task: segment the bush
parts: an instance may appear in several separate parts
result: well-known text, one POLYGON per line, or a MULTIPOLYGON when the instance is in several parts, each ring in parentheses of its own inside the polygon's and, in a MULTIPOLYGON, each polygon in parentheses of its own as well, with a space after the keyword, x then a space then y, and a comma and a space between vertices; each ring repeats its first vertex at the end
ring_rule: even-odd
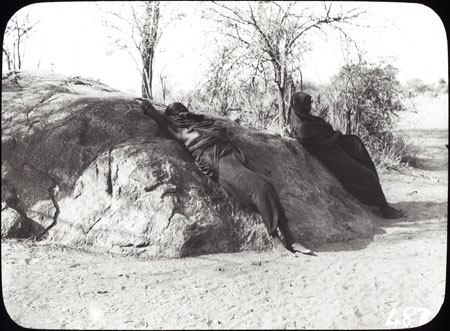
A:
POLYGON ((389 170, 402 168, 409 165, 409 161, 411 157, 410 151, 404 139, 400 136, 396 134, 391 133, 384 136, 386 137, 375 146, 370 146, 369 149, 373 158, 374 163, 376 164, 379 169, 387 169, 389 170))
MULTIPOLYGON (((305 82, 302 89, 309 92, 314 98, 315 113, 330 122, 335 128, 347 134, 356 134, 363 140, 378 166, 391 168, 396 164, 400 167, 406 158, 404 144, 401 139, 393 133, 398 113, 406 109, 401 87, 396 78, 397 69, 390 64, 361 62, 344 66, 332 80, 331 85, 317 85, 305 82)), ((197 90, 186 96, 187 105, 199 112, 214 113, 231 118, 244 125, 250 126, 263 131, 278 132, 277 119, 277 96, 275 88, 263 80, 257 78, 253 80, 244 80, 224 73, 226 66, 219 66, 219 72, 212 67, 210 76, 197 90)))
POLYGON ((319 110, 326 119, 332 123, 335 128, 342 129, 345 133, 358 135, 366 145, 376 164, 383 167, 391 167, 395 164, 400 165, 404 159, 404 142, 393 133, 398 114, 406 109, 400 84, 396 78, 397 69, 390 64, 361 62, 344 66, 332 80, 332 87, 324 93, 320 101, 319 110))

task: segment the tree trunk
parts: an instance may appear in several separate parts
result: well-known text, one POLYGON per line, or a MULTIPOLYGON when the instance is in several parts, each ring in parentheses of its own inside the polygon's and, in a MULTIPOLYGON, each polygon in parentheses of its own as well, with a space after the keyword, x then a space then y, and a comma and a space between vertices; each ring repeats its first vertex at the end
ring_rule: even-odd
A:
POLYGON ((275 80, 277 87, 278 91, 277 95, 278 113, 278 120, 279 134, 282 136, 288 136, 289 132, 287 126, 287 119, 285 99, 286 91, 286 75, 287 77, 286 68, 280 64, 280 60, 276 58, 272 58, 272 63, 274 70, 275 80))
POLYGON ((11 69, 11 61, 9 53, 3 48, 3 53, 5 54, 8 67, 9 72, 11 69))
POLYGON ((17 54, 18 64, 18 68, 13 68, 15 69, 19 69, 19 70, 21 69, 21 65, 20 48, 20 41, 21 37, 20 34, 20 30, 18 27, 17 32, 18 37, 17 40, 17 54))
POLYGON ((167 85, 166 82, 165 78, 161 75, 159 76, 160 80, 162 93, 163 104, 167 103, 166 102, 167 85))
POLYGON ((287 136, 289 135, 288 126, 288 121, 286 109, 285 98, 285 91, 284 87, 278 86, 278 92, 277 99, 278 107, 278 111, 279 121, 278 119, 279 127, 279 132, 281 136, 287 136))
POLYGON ((143 48, 140 49, 143 62, 142 83, 142 96, 145 98, 153 99, 152 85, 153 79, 153 65, 155 52, 158 36, 158 28, 160 16, 160 1, 146 1, 146 19, 143 31, 143 48))
POLYGON ((346 135, 350 135, 351 133, 351 109, 348 109, 346 113, 346 135))
POLYGON ((154 55, 153 50, 149 51, 147 55, 144 60, 144 63, 142 75, 142 97, 144 98, 153 99, 152 83, 153 79, 153 60, 154 58, 153 53, 154 55))
POLYGON ((302 72, 300 68, 298 68, 300 75, 300 83, 299 81, 300 87, 300 92, 303 92, 303 77, 302 72))
POLYGON ((292 74, 287 75, 286 83, 287 81, 286 86, 285 104, 286 110, 285 108, 286 116, 286 122, 285 126, 286 128, 287 136, 291 136, 292 131, 291 122, 291 110, 290 106, 292 97, 295 91, 295 85, 293 79, 292 74))

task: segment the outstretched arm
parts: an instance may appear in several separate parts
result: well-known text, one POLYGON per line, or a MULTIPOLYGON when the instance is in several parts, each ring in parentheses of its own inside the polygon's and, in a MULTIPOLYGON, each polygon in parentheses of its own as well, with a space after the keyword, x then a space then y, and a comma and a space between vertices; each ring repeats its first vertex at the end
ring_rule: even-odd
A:
POLYGON ((150 117, 157 122, 158 125, 161 132, 162 132, 166 135, 171 138, 179 139, 179 135, 177 131, 170 127, 167 120, 165 116, 156 110, 151 103, 144 99, 139 99, 142 100, 141 105, 144 114, 150 117))
POLYGON ((155 109, 151 103, 145 100, 141 99, 142 100, 141 104, 141 108, 144 114, 150 117, 157 122, 158 125, 161 130, 167 133, 168 123, 164 115, 160 113, 155 109))

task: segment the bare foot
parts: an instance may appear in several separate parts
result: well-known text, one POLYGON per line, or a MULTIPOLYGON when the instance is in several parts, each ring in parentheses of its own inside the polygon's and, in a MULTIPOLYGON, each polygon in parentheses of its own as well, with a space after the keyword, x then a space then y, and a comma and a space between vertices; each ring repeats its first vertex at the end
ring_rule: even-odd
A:
POLYGON ((279 254, 280 254, 281 257, 291 257, 295 256, 295 253, 292 252, 287 249, 283 244, 280 238, 278 237, 274 237, 272 238, 273 244, 273 251, 279 254))
POLYGON ((296 243, 292 244, 293 251, 299 252, 305 254, 311 254, 312 252, 311 250, 306 248, 302 245, 300 243, 296 243))
POLYGON ((381 213, 383 218, 390 219, 397 219, 402 217, 406 214, 403 211, 399 210, 396 209, 387 205, 387 206, 380 208, 381 213))

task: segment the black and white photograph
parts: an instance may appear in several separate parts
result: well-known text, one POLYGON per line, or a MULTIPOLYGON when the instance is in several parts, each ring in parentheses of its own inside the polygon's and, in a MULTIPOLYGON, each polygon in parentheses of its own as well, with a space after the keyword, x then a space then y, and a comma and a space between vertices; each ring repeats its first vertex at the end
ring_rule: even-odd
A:
POLYGON ((408 2, 310 1, 65 1, 28 3, 2 16, 1 147, 1 261, 2 319, 19 328, 64 330, 245 329, 402 329, 440 326, 446 291, 448 196, 448 42, 443 13, 425 4, 408 2))

